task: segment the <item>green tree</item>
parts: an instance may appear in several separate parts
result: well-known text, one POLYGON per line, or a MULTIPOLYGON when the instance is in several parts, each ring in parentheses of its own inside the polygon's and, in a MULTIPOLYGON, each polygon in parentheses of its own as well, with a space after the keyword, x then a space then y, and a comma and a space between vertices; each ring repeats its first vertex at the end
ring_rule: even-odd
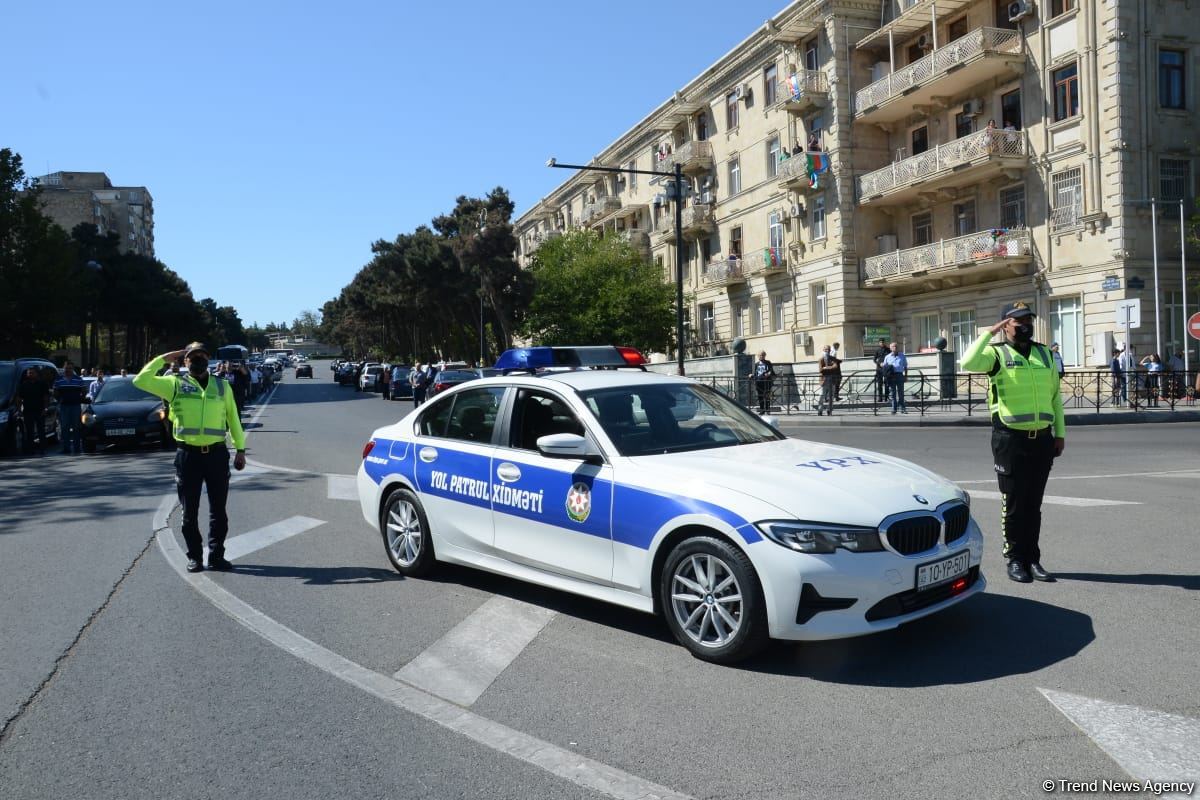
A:
POLYGON ((535 251, 529 271, 533 281, 533 294, 521 329, 524 335, 538 343, 587 345, 604 344, 627 345, 646 351, 668 349, 674 323, 673 288, 662 281, 660 271, 625 240, 615 236, 602 237, 590 231, 579 230, 545 242, 535 251))
POLYGON ((293 322, 291 332, 296 335, 302 335, 306 337, 313 337, 319 328, 321 321, 320 314, 311 310, 303 310, 293 322))

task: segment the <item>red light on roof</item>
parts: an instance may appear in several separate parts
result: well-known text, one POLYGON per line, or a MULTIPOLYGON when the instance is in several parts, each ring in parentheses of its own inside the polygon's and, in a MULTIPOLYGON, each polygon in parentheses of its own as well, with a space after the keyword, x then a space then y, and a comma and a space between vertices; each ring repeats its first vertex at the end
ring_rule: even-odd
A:
POLYGON ((952 583, 951 588, 952 592, 956 593, 964 590, 967 586, 967 578, 960 578, 952 583))
POLYGON ((362 453, 362 458, 365 459, 372 451, 375 445, 375 440, 370 440, 364 445, 362 453))
POLYGON ((646 360, 640 352, 634 348, 630 347, 617 347, 617 349, 627 365, 632 366, 640 366, 646 364, 646 360))

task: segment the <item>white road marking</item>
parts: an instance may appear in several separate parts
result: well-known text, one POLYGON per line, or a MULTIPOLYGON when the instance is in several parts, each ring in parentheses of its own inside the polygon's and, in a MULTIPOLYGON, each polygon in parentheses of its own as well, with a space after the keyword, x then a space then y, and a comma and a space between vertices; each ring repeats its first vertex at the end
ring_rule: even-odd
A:
POLYGON ((259 465, 247 463, 242 471, 231 471, 231 482, 238 482, 263 475, 267 474, 271 471, 259 465))
MULTIPOLYGON (((1049 480, 1093 480, 1138 477, 1167 477, 1200 478, 1200 471, 1190 470, 1173 470, 1169 471, 1137 472, 1090 475, 1050 475, 1049 480)), ((965 485, 995 483, 996 478, 991 478, 954 481, 960 485, 965 485)))
POLYGON ((465 707, 470 707, 556 615, 553 611, 507 598, 496 596, 488 600, 474 612, 395 674, 395 678, 465 707))
MULTIPOLYGON (((266 397, 259 405, 256 411, 247 426, 251 425, 255 425, 260 417, 266 409, 280 385, 280 383, 276 382, 266 397)), ((246 431, 248 437, 253 430, 246 431)))
POLYGON ((1128 705, 1120 705, 1067 693, 1039 688, 1039 692, 1130 775, 1141 780, 1200 782, 1200 720, 1128 705))
POLYGON ((236 621, 281 649, 335 677, 404 711, 410 712, 494 750, 546 771, 564 780, 619 800, 694 800, 688 796, 483 717, 409 685, 363 667, 315 643, 263 614, 221 587, 204 573, 186 573, 184 555, 166 522, 175 500, 168 495, 159 507, 153 522, 159 548, 172 568, 197 591, 236 621))
POLYGON ((358 494, 356 480, 356 476, 350 475, 327 474, 327 498, 333 500, 358 500, 358 494))
MULTIPOLYGON (((1061 505, 1079 507, 1138 505, 1142 503, 1135 501, 1127 501, 1107 499, 1071 497, 1062 496, 1046 495, 1043 498, 1043 504, 1061 505)), ((997 500, 1001 499, 1001 493, 997 491, 971 490, 970 495, 974 498, 990 499, 997 500)))
POLYGON ((302 516, 294 516, 288 519, 245 533, 228 538, 225 544, 226 558, 233 560, 324 524, 324 521, 302 516))

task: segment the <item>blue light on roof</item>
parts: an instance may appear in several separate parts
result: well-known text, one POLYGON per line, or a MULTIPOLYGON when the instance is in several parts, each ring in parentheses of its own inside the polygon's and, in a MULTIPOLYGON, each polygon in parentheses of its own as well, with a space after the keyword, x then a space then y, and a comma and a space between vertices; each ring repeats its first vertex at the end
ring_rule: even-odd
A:
POLYGON ((553 348, 546 346, 541 347, 517 348, 508 350, 501 354, 494 366, 497 370, 531 370, 550 367, 554 365, 554 357, 553 348))

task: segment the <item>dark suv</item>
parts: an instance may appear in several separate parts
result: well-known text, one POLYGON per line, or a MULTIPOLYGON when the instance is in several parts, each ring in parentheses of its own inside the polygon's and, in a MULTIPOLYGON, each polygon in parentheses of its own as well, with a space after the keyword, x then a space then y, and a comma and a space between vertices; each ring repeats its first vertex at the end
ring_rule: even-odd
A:
MULTIPOLYGON (((30 367, 36 369, 40 380, 45 382, 50 393, 45 412, 45 430, 47 439, 59 440, 58 406, 52 395, 53 385, 60 375, 54 364, 42 358, 20 358, 15 360, 0 361, 0 454, 9 455, 19 452, 22 445, 23 433, 23 421, 17 407, 19 395, 18 389, 23 376, 30 367)), ((43 449, 46 443, 41 443, 43 449)))

